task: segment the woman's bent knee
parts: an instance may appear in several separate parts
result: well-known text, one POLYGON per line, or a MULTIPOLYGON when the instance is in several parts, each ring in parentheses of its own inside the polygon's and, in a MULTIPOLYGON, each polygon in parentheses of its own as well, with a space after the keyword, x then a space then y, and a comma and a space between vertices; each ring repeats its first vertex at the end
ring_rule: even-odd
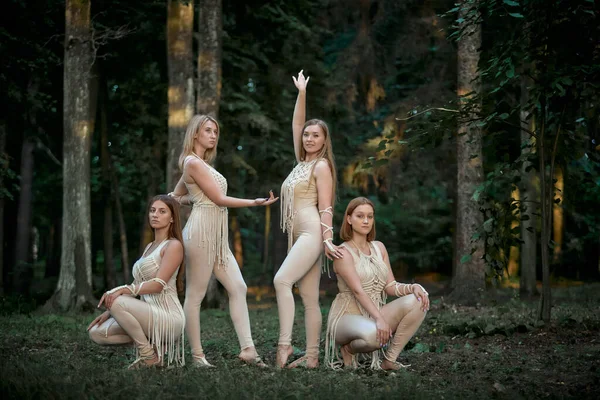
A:
POLYGON ((93 326, 88 332, 90 339, 94 342, 98 344, 102 345, 106 343, 105 336, 101 331, 99 327, 97 326, 93 326))

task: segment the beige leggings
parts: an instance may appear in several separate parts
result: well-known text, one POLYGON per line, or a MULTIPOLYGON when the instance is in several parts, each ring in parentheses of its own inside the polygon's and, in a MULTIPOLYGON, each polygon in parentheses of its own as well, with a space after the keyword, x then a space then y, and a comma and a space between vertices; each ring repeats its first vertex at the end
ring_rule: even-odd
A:
MULTIPOLYGON (((402 350, 421 325, 425 317, 426 313, 421 310, 421 303, 414 295, 410 294, 399 298, 383 306, 381 310, 383 317, 394 332, 390 345, 386 351, 385 355, 388 360, 395 361, 402 350)), ((375 321, 364 316, 347 314, 341 317, 337 325, 335 340, 338 345, 349 345, 351 353, 368 353, 381 348, 380 344, 377 339, 377 330, 375 321)))
POLYGON ((247 287, 244 281, 238 265, 232 253, 229 249, 226 266, 217 267, 216 261, 213 266, 209 266, 209 262, 207 258, 208 251, 206 245, 198 246, 196 238, 184 242, 186 259, 186 292, 184 306, 184 312, 186 320, 186 332, 191 347, 192 355, 198 356, 204 353, 201 343, 200 314, 201 303, 205 297, 210 277, 214 273, 216 278, 225 288, 228 294, 230 315, 242 350, 254 346, 251 333, 250 323, 247 303, 246 299, 247 287))
POLYGON ((95 342, 101 345, 118 345, 134 343, 138 349, 141 356, 151 356, 153 353, 153 349, 149 342, 148 335, 148 328, 151 318, 150 306, 142 300, 125 295, 121 295, 115 299, 110 311, 111 317, 99 326, 95 326, 90 329, 89 334, 90 338, 95 342))
POLYGON ((299 214, 294 227, 294 234, 297 238, 286 258, 274 278, 274 285, 276 292, 280 325, 279 345, 291 345, 292 331, 294 321, 295 305, 292 288, 297 281, 305 311, 306 347, 306 356, 318 357, 322 317, 319 302, 319 287, 321 275, 321 268, 322 236, 320 224, 320 219, 302 222, 299 214))

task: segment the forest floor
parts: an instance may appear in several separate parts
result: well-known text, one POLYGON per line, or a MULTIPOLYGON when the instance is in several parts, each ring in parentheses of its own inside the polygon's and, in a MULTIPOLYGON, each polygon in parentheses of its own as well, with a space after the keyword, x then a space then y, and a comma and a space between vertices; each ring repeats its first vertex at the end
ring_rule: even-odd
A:
MULTIPOLYGON (((182 398, 238 399, 365 398, 439 399, 490 398, 508 399, 533 398, 600 398, 600 283, 582 286, 553 289, 552 323, 544 324, 536 321, 537 301, 521 302, 513 289, 502 290, 486 305, 469 308, 446 304, 443 298, 432 296, 432 307, 423 325, 401 354, 399 361, 412 365, 407 369, 391 373, 370 370, 332 371, 322 366, 316 370, 277 370, 272 367, 265 369, 242 365, 237 359, 237 341, 228 313, 221 310, 207 310, 202 313, 203 344, 209 360, 218 367, 213 369, 178 368, 158 370, 127 371, 126 367, 133 358, 131 348, 103 348, 89 341, 85 328, 94 315, 46 315, 9 313, 6 307, 0 307, 0 383, 2 398, 80 399, 113 398, 157 399, 182 398)), ((253 306, 250 315, 255 343, 266 362, 273 366, 278 333, 277 310, 271 298, 253 306)), ((304 328, 301 301, 297 300, 294 359, 301 354, 304 343, 304 328)), ((323 302, 324 329, 331 298, 323 302)))

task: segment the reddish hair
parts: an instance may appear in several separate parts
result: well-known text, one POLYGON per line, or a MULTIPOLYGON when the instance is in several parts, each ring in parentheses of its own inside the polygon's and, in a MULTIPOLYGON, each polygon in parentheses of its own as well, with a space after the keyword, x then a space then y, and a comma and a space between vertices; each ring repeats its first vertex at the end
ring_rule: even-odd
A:
MULTIPOLYGON (((346 209, 343 220, 342 225, 340 232, 340 238, 345 241, 353 240, 353 233, 351 225, 347 221, 347 217, 351 215, 358 206, 364 205, 368 205, 372 207, 374 214, 375 212, 375 207, 372 201, 364 197, 357 197, 350 201, 346 209)), ((375 222, 374 218, 373 225, 371 231, 367 235, 367 241, 371 242, 375 240, 376 235, 375 222)))

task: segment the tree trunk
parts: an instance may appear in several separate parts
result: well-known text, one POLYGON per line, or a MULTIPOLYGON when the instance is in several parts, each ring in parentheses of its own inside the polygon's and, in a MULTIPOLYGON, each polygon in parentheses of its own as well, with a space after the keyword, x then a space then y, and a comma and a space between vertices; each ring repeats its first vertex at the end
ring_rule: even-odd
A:
POLYGON ((106 84, 102 78, 99 93, 99 121, 98 125, 100 133, 100 145, 102 178, 102 193, 104 197, 104 212, 103 235, 105 285, 108 290, 117 286, 116 281, 116 276, 114 264, 113 243, 113 212, 111 174, 110 168, 111 166, 109 148, 107 116, 107 103, 108 97, 106 91, 106 84))
POLYGON ((119 227, 119 236, 121 255, 121 260, 124 282, 127 284, 131 282, 130 263, 129 265, 128 246, 127 233, 120 196, 118 180, 116 173, 115 173, 111 162, 111 179, 119 227))
POLYGON ((60 241, 61 223, 60 218, 56 218, 50 227, 47 239, 47 249, 48 253, 46 258, 45 273, 45 278, 49 278, 58 277, 60 270, 60 257, 61 245, 60 241))
POLYGON ((167 48, 169 79, 168 100, 168 127, 169 133, 166 175, 167 191, 171 191, 177 182, 180 175, 178 164, 178 158, 182 148, 186 127, 194 111, 194 76, 192 42, 193 30, 193 1, 185 4, 178 0, 168 0, 167 31, 167 48))
POLYGON ((239 224, 236 214, 231 217, 230 229, 232 234, 233 242, 233 253, 237 263, 239 264, 240 270, 243 266, 243 246, 241 233, 239 224))
POLYGON ((264 236, 263 241, 264 245, 263 252, 263 267, 262 274, 266 276, 269 257, 269 248, 271 224, 271 206, 267 205, 265 208, 264 236))
MULTIPOLYGON (((546 151, 544 143, 545 137, 545 117, 541 122, 541 128, 537 142, 539 161, 541 201, 541 244, 540 242, 542 265, 542 295, 540 299, 538 318, 547 322, 550 320, 551 310, 551 296, 549 270, 549 244, 551 232, 551 201, 548 200, 552 198, 553 186, 550 178, 550 187, 548 184, 545 155, 546 151)), ((545 104, 542 103, 542 116, 545 112, 545 104)))
MULTIPOLYGON (((508 277, 512 280, 518 275, 520 250, 518 246, 511 246, 509 250, 508 266, 506 270, 508 277)), ((519 205, 520 199, 520 192, 518 188, 516 188, 511 192, 511 196, 519 205)), ((511 231, 519 226, 519 219, 515 219, 511 221, 511 231)))
POLYGON ((562 254, 564 226, 564 210, 563 206, 564 198, 564 172, 562 167, 557 166, 554 174, 556 192, 555 198, 560 200, 559 203, 552 201, 553 213, 553 239, 554 243, 553 252, 553 263, 556 264, 560 263, 562 254))
POLYGON ((0 123, 0 296, 4 295, 4 219, 4 185, 4 174, 8 166, 8 158, 5 152, 6 142, 6 125, 3 119, 0 123))
MULTIPOLYGON (((457 142, 457 218, 456 222, 457 240, 457 257, 462 258, 456 261, 456 274, 453 281, 454 289, 450 296, 452 301, 464 304, 475 304, 485 288, 485 266, 482 258, 484 253, 482 241, 478 240, 471 240, 473 235, 483 222, 483 217, 476 202, 472 200, 473 191, 483 182, 481 129, 469 121, 478 117, 481 107, 481 98, 474 98, 481 93, 481 84, 478 69, 481 41, 481 28, 479 24, 470 24, 462 38, 458 42, 458 90, 460 115, 457 142), (469 254, 473 255, 469 258, 462 257, 469 254)), ((477 2, 462 0, 458 18, 465 18, 469 11, 470 3, 474 8, 478 6, 477 2)))
POLYGON ((218 116, 222 81, 221 79, 222 19, 222 0, 200 1, 198 12, 199 21, 198 26, 199 39, 198 48, 198 71, 197 94, 196 113, 207 114, 217 118, 218 116))
POLYGON ((90 71, 92 64, 90 21, 90 0, 66 0, 64 75, 64 110, 63 114, 64 134, 63 157, 63 211, 61 269, 56 290, 46 306, 63 311, 78 309, 90 302, 93 307, 91 261, 90 163, 90 148, 93 123, 90 117, 90 90, 91 80, 90 71))
POLYGON ((20 185, 19 202, 17 216, 17 227, 14 269, 13 288, 17 293, 26 294, 28 290, 28 284, 31 280, 32 275, 30 254, 32 202, 32 191, 35 142, 33 138, 29 137, 24 140, 22 147, 20 173, 20 185))
MULTIPOLYGON (((201 1, 198 10, 198 58, 197 62, 198 74, 196 104, 196 113, 207 114, 218 119, 222 80, 221 60, 222 40, 222 0, 201 1)), ((219 307, 224 300, 224 296, 219 290, 219 286, 213 274, 209 282, 204 302, 206 307, 219 307)))
MULTIPOLYGON (((537 246, 537 228, 536 230, 538 196, 536 186, 534 182, 536 174, 535 170, 531 169, 533 165, 529 160, 522 164, 520 189, 522 194, 521 213, 521 238, 522 242, 521 247, 520 284, 520 296, 523 298, 532 296, 537 293, 536 284, 537 246)), ((535 116, 530 114, 529 107, 529 87, 532 83, 531 79, 523 75, 521 79, 521 105, 520 118, 522 129, 520 134, 521 138, 521 148, 522 156, 529 157, 534 153, 536 144, 535 138, 529 132, 535 131, 535 116)))

